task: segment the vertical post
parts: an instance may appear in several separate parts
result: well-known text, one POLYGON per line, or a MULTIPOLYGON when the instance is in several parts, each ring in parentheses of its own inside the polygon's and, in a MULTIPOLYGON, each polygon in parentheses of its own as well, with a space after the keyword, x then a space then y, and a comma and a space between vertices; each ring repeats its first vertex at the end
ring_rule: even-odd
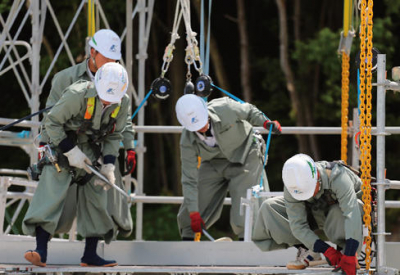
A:
MULTIPOLYGON (((31 99, 29 103, 31 109, 31 113, 35 113, 39 110, 39 106, 40 84, 40 56, 41 40, 40 21, 39 14, 40 16, 39 0, 32 0, 30 6, 31 10, 32 26, 32 35, 31 39, 32 47, 32 56, 31 89, 31 99)), ((37 155, 36 151, 32 145, 32 150, 30 150, 30 163, 34 163, 37 159, 37 155)), ((34 125, 31 129, 31 133, 32 137, 36 137, 38 133, 38 127, 34 125)), ((40 121, 39 120, 39 116, 35 116, 30 119, 36 122, 40 121)))
POLYGON ((132 95, 131 93, 133 84, 132 79, 133 56, 133 46, 132 48, 133 40, 133 25, 131 15, 132 17, 133 1, 134 0, 126 0, 126 31, 127 29, 125 43, 126 48, 125 63, 126 70, 128 74, 129 82, 129 90, 128 88, 130 98, 132 99, 132 95))
POLYGON ((8 183, 8 178, 6 177, 0 177, 0 237, 4 234, 3 230, 4 226, 5 213, 6 209, 6 199, 8 183))
MULTIPOLYGON (((138 34, 139 52, 136 57, 138 60, 138 99, 140 100, 144 99, 145 95, 145 60, 147 59, 146 48, 146 41, 144 41, 145 37, 146 0, 138 0, 137 5, 138 5, 139 21, 139 32, 138 34)), ((144 154, 145 150, 144 137, 144 133, 139 131, 138 136, 138 142, 140 149, 138 153, 137 177, 138 183, 136 194, 143 195, 144 162, 144 154)), ((136 240, 142 240, 143 212, 143 203, 136 203, 136 240)), ((145 117, 144 108, 141 108, 138 113, 138 126, 144 126, 144 118, 145 117)))
POLYGON ((378 54, 378 62, 377 81, 378 85, 377 92, 377 158, 377 169, 376 173, 377 177, 377 208, 378 213, 377 236, 377 262, 378 272, 382 267, 386 265, 385 254, 385 183, 385 114, 385 95, 386 91, 383 85, 386 73, 386 54, 378 54))
POLYGON ((245 222, 244 237, 244 241, 247 242, 251 242, 252 234, 253 223, 254 207, 253 203, 254 203, 253 197, 252 194, 252 189, 247 189, 246 198, 247 203, 249 203, 244 207, 246 207, 245 214, 245 222))

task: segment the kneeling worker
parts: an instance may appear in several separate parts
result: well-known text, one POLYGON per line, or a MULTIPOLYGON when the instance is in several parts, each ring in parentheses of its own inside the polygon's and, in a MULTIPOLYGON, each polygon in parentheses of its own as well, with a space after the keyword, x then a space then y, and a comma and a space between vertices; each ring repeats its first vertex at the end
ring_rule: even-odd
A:
POLYGON ((117 265, 116 261, 105 260, 98 256, 96 251, 99 238, 104 238, 107 243, 111 241, 115 229, 112 219, 107 211, 107 194, 104 190, 106 183, 93 176, 87 165, 95 164, 98 159, 101 164, 100 172, 113 184, 115 183, 114 166, 126 121, 130 104, 130 100, 126 93, 128 82, 127 72, 122 66, 116 63, 106 63, 97 71, 94 82, 81 80, 68 87, 60 99, 47 115, 45 123, 51 146, 57 156, 61 172, 53 165, 46 165, 43 169, 37 188, 23 222, 23 233, 36 236, 36 249, 25 252, 25 259, 37 266, 46 266, 48 241, 54 234, 65 204, 69 186, 74 182, 80 182, 77 191, 77 232, 86 239, 85 248, 81 262, 81 266, 113 266, 117 265))
POLYGON ((357 263, 356 252, 360 250, 363 238, 362 233, 362 203, 360 199, 362 195, 360 178, 346 166, 339 162, 330 162, 324 161, 314 162, 311 157, 304 154, 297 154, 286 161, 282 171, 282 177, 284 184, 284 196, 270 199, 264 201, 258 213, 253 230, 253 241, 261 250, 266 251, 294 246, 299 249, 297 260, 288 264, 288 269, 304 269, 313 261, 321 259, 319 253, 323 254, 330 265, 341 268, 348 275, 355 275, 357 263), (318 229, 322 230, 328 240, 340 247, 344 248, 344 254, 320 239, 314 231, 318 229))

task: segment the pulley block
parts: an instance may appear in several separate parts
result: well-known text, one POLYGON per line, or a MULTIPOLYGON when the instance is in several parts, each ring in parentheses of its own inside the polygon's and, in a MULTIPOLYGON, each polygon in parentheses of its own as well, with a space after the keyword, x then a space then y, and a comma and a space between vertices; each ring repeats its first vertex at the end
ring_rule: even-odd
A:
POLYGON ((206 75, 203 74, 198 77, 195 82, 195 90, 197 95, 201 97, 208 97, 211 93, 213 89, 212 88, 212 80, 210 76, 206 75))
POLYGON ((195 87, 192 81, 188 80, 190 81, 187 81, 185 84, 184 90, 184 94, 195 94, 195 87))
POLYGON ((159 77, 152 82, 151 87, 153 93, 152 93, 154 97, 164 100, 164 99, 168 98, 172 90, 172 87, 170 82, 167 78, 161 77, 159 77))

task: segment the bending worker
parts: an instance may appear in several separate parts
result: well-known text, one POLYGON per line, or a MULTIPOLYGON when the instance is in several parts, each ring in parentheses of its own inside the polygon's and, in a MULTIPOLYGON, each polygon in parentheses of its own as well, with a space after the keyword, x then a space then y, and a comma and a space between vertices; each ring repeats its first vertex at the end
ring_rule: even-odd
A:
POLYGON ((284 196, 265 200, 259 210, 253 229, 253 241, 261 250, 266 251, 294 246, 299 249, 296 261, 288 263, 287 268, 292 269, 303 269, 309 266, 311 261, 321 260, 320 253, 324 255, 330 265, 341 268, 348 275, 355 275, 357 263, 356 252, 360 250, 363 238, 362 233, 362 201, 359 200, 362 195, 360 178, 344 164, 336 161, 332 162, 322 161, 314 162, 312 158, 304 154, 297 154, 286 161, 282 171, 282 177, 284 184, 284 196), (317 229, 321 230, 329 241, 337 245, 336 249, 325 242, 315 233, 317 229), (344 252, 340 252, 342 247, 344 252))
POLYGON ((246 103, 241 104, 227 97, 212 100, 208 104, 201 98, 191 93, 180 97, 176 104, 176 111, 177 119, 184 128, 180 139, 182 173, 181 177, 184 200, 178 214, 178 224, 182 240, 194 240, 194 233, 202 232, 202 227, 208 228, 217 221, 221 214, 223 203, 228 191, 232 200, 230 215, 230 223, 234 232, 242 240, 244 231, 244 217, 239 215, 240 197, 246 197, 246 190, 259 183, 262 175, 267 192, 269 188, 262 162, 263 155, 258 148, 259 144, 254 135, 253 125, 268 128, 272 124, 274 133, 281 133, 280 124, 276 121, 272 122, 259 110, 253 105, 246 103))
MULTIPOLYGON (((41 266, 46 266, 47 252, 47 245, 50 237, 54 235, 66 201, 68 189, 71 183, 86 177, 87 183, 78 186, 76 195, 77 205, 77 232, 86 239, 84 252, 81 262, 81 266, 114 266, 118 264, 114 261, 104 260, 96 254, 98 239, 103 237, 108 244, 111 240, 115 230, 112 218, 107 214, 107 192, 103 189, 106 183, 95 178, 86 165, 95 164, 100 158, 101 164, 100 171, 111 183, 115 185, 115 161, 118 155, 119 144, 122 139, 122 132, 126 125, 126 118, 130 104, 130 100, 126 93, 128 82, 126 70, 120 65, 116 63, 107 63, 96 72, 95 83, 82 80, 75 83, 67 88, 60 99, 47 115, 45 124, 52 148, 56 154, 61 171, 58 171, 56 165, 45 165, 36 190, 23 222, 23 233, 36 236, 36 249, 25 252, 25 258, 34 265, 41 266), (89 101, 93 102, 92 106, 87 105, 89 101)), ((69 218, 74 220, 74 215, 69 218)))
MULTIPOLYGON (((46 102, 46 107, 52 106, 58 102, 66 88, 70 85, 79 80, 94 81, 94 76, 98 69, 105 64, 109 62, 118 62, 121 58, 121 41, 117 34, 111 30, 107 29, 101 29, 95 33, 89 42, 90 50, 90 57, 77 65, 70 67, 59 72, 55 75, 52 81, 52 87, 46 102)), ((108 211, 118 228, 120 234, 124 236, 129 236, 133 228, 133 225, 129 206, 125 198, 121 196, 116 190, 113 189, 108 191, 108 211)), ((133 173, 136 165, 136 161, 134 141, 134 132, 132 125, 130 107, 126 120, 126 126, 122 133, 123 137, 123 144, 126 151, 126 167, 129 173, 133 173)), ((64 208, 64 212, 56 231, 58 233, 64 233, 69 231, 72 225, 69 215, 76 215, 76 190, 79 183, 71 185, 68 195, 67 203, 64 208), (65 220, 63 216, 67 216, 65 220)), ((118 158, 115 163, 116 167, 115 171, 116 185, 124 189, 121 172, 120 171, 118 158)), ((46 127, 42 126, 40 142, 41 147, 49 142, 49 138, 46 131, 46 127)))

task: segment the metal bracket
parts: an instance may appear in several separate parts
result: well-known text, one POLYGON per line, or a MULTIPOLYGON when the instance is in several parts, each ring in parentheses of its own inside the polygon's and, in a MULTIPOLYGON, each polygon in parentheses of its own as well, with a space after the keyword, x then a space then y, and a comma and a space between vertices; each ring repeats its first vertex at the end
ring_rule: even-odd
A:
POLYGON ((341 54, 344 52, 348 55, 350 55, 350 52, 353 38, 355 37, 355 32, 353 29, 352 31, 348 31, 348 35, 346 36, 344 36, 343 30, 341 33, 341 37, 338 49, 338 53, 341 54))

